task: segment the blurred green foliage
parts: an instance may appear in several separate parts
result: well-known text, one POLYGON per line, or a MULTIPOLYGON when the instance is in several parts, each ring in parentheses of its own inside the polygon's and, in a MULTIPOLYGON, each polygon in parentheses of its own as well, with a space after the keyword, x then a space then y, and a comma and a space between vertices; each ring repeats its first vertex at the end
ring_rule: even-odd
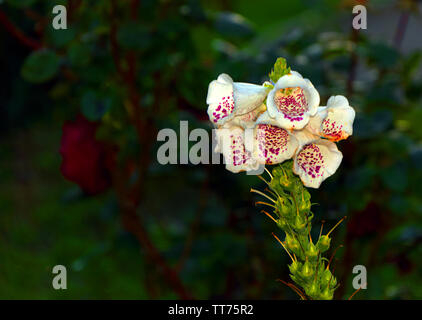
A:
MULTIPOLYGON (((0 298, 134 298, 178 298, 177 294, 160 273, 134 235, 121 222, 121 200, 114 190, 95 196, 87 196, 74 184, 64 180, 60 173, 60 136, 63 123, 81 113, 88 119, 100 122, 97 138, 118 146, 118 167, 135 166, 125 184, 131 187, 140 181, 143 186, 136 212, 155 247, 177 273, 190 294, 196 298, 296 299, 295 294, 274 279, 288 279, 287 257, 270 235, 276 229, 254 205, 255 197, 249 193, 250 187, 263 187, 256 177, 229 173, 220 165, 159 165, 155 159, 155 129, 174 128, 178 133, 180 120, 189 120, 189 128, 208 128, 205 99, 209 82, 222 72, 230 74, 236 81, 262 83, 277 57, 285 57, 292 68, 311 80, 321 94, 322 105, 333 94, 346 95, 357 112, 353 136, 338 145, 345 157, 336 175, 325 181, 319 190, 311 190, 315 224, 325 219, 330 226, 346 214, 349 221, 335 232, 333 247, 344 244, 335 257, 335 273, 341 285, 337 298, 348 298, 352 293, 352 267, 360 263, 368 268, 368 289, 357 294, 358 299, 421 299, 422 173, 421 125, 422 105, 421 51, 406 52, 365 32, 353 32, 350 28, 352 1, 270 1, 168 1, 74 1, 6 0, 0 3, 0 9, 11 23, 27 37, 40 43, 40 48, 26 44, 9 28, 1 28, 0 148, 0 298), (68 266, 68 291, 56 291, 51 288, 52 267, 57 264, 68 266), (51 9, 54 4, 65 4, 68 9, 68 30, 52 30, 51 9), (145 157, 146 169, 136 163, 145 157)), ((396 1, 374 2, 368 5, 372 13, 402 3, 396 1)), ((419 20, 413 6, 399 8, 419 20)))

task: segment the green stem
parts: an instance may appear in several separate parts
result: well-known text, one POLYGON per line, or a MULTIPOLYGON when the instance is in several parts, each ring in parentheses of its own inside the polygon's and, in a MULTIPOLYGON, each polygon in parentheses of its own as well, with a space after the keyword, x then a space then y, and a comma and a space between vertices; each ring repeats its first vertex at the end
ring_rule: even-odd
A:
MULTIPOLYGON (((313 217, 311 210, 310 194, 303 185, 301 181, 292 171, 292 161, 287 161, 272 170, 272 174, 268 173, 271 179, 267 184, 272 191, 271 195, 275 196, 274 212, 277 219, 273 219, 285 235, 284 243, 274 235, 284 248, 292 259, 292 263, 289 266, 290 276, 297 286, 302 288, 308 298, 318 300, 329 300, 333 299, 334 292, 338 287, 336 279, 326 263, 327 259, 321 255, 330 248, 331 238, 327 235, 320 235, 318 241, 314 244, 311 238, 310 233, 312 226, 311 222, 313 217)), ((254 192, 267 197, 265 194, 252 190, 254 192)))

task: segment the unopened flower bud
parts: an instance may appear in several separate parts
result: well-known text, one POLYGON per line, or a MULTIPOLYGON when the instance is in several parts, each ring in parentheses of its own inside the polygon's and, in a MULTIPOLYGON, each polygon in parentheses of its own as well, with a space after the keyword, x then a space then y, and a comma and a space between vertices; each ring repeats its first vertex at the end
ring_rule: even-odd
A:
POLYGON ((305 231, 306 230, 308 225, 306 219, 303 215, 296 215, 293 225, 294 229, 299 232, 305 231))
POLYGON ((282 175, 279 180, 280 185, 285 189, 289 191, 292 191, 294 188, 294 184, 292 180, 289 177, 282 175))
POLYGON ((322 235, 324 236, 321 236, 317 243, 317 247, 322 253, 328 250, 330 246, 331 238, 330 238, 326 235, 322 235))
POLYGON ((333 298, 333 292, 334 294, 333 290, 332 290, 328 288, 327 288, 322 292, 321 297, 321 299, 324 300, 332 300, 333 298))
POLYGON ((313 282, 306 290, 306 294, 311 297, 315 297, 320 293, 320 289, 318 284, 315 282, 313 282))
POLYGON ((308 247, 306 251, 306 256, 312 261, 316 260, 318 257, 319 251, 313 243, 309 243, 308 247))
POLYGON ((314 275, 314 271, 310 262, 308 261, 306 261, 303 266, 301 270, 300 275, 305 279, 309 279, 314 275))
POLYGON ((292 211, 292 207, 288 200, 284 198, 279 197, 276 204, 277 210, 278 208, 279 214, 283 217, 287 217, 291 215, 292 211))
POLYGON ((297 239, 288 234, 287 233, 285 239, 286 247, 289 249, 293 252, 298 252, 300 249, 300 244, 297 239))
POLYGON ((277 225, 283 230, 285 230, 287 226, 287 224, 285 220, 286 219, 281 218, 277 220, 277 225))
POLYGON ((335 277, 333 276, 332 275, 331 282, 330 280, 329 285, 330 289, 334 289, 336 287, 337 283, 337 281, 335 277))
POLYGON ((301 264, 299 261, 294 261, 289 265, 289 269, 292 274, 296 274, 301 268, 302 265, 301 264))
POLYGON ((310 195, 308 191, 304 190, 301 195, 298 202, 298 208, 300 213, 305 214, 309 212, 311 208, 310 195))

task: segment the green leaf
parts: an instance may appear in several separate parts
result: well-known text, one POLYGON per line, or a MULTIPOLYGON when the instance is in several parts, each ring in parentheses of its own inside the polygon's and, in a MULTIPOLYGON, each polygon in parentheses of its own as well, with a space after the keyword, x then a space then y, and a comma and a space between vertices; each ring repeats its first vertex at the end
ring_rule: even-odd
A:
POLYGON ((85 117, 89 120, 93 121, 97 121, 101 119, 110 109, 112 105, 112 100, 108 97, 102 97, 97 93, 93 91, 88 91, 90 92, 86 92, 82 98, 82 112, 85 117))
POLYGON ((30 82, 35 83, 41 83, 49 80, 55 76, 59 69, 60 62, 60 58, 53 52, 46 49, 42 49, 34 52, 29 55, 24 62, 21 69, 21 74, 24 79, 30 82))
POLYGON ((275 63, 273 69, 269 75, 269 78, 275 83, 283 76, 289 74, 291 70, 290 67, 287 67, 287 63, 285 59, 283 58, 278 58, 275 63))

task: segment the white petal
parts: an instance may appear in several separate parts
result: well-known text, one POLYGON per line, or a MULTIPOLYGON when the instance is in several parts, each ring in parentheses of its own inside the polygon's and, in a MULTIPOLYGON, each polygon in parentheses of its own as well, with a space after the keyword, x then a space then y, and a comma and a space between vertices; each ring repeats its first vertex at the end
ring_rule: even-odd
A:
POLYGON ((229 128, 221 128, 216 130, 217 144, 215 151, 223 153, 224 159, 226 165, 226 169, 234 173, 242 171, 256 170, 259 165, 251 156, 250 152, 246 150, 245 145, 245 137, 244 130, 239 127, 233 126, 229 128))
POLYGON ((349 106, 349 102, 348 102, 347 98, 341 95, 336 95, 338 96, 332 96, 328 99, 327 106, 327 107, 331 108, 336 107, 349 106))
POLYGON ((296 130, 291 133, 293 135, 294 135, 298 142, 299 146, 299 148, 303 147, 305 145, 318 140, 321 138, 319 136, 314 134, 305 128, 301 130, 296 130))
POLYGON ((327 112, 326 107, 318 107, 317 113, 314 116, 310 117, 309 121, 305 128, 307 130, 313 134, 320 136, 321 136, 321 126, 323 121, 326 117, 327 116, 327 112))
POLYGON ((228 84, 233 84, 233 79, 228 75, 224 73, 222 75, 221 73, 217 79, 218 81, 228 84))
POLYGON ((341 162, 343 157, 341 153, 337 148, 336 144, 327 140, 320 139, 305 145, 295 154, 294 161, 293 171, 298 174, 305 186, 314 188, 318 188, 324 180, 335 173, 341 162))
POLYGON ((294 154, 298 147, 298 140, 286 130, 277 126, 260 123, 255 128, 254 137, 255 141, 254 145, 253 158, 257 160, 261 164, 277 164, 291 158, 294 154))
POLYGON ((291 70, 290 73, 293 75, 295 75, 301 78, 303 78, 303 77, 299 72, 291 70))
POLYGON ((226 74, 222 74, 216 79, 218 80, 213 80, 209 85, 207 97, 206 102, 207 104, 216 103, 220 102, 220 101, 223 96, 232 95, 233 93, 233 82, 230 77, 226 74))
POLYGON ((209 106, 207 112, 212 123, 218 126, 223 124, 230 120, 235 116, 239 115, 243 115, 253 111, 262 104, 265 99, 267 94, 271 90, 268 87, 245 83, 234 83, 231 77, 226 74, 222 74, 218 76, 217 80, 213 80, 209 85, 207 98, 206 102, 209 106))
POLYGON ((279 126, 278 121, 274 118, 273 118, 269 115, 268 110, 267 111, 261 114, 256 121, 256 124, 267 124, 277 126, 279 126))
POLYGON ((355 116, 355 110, 351 107, 339 107, 341 108, 329 109, 328 114, 322 123, 322 136, 333 141, 339 141, 347 138, 353 134, 353 123, 355 116))
POLYGON ((229 121, 224 124, 224 127, 237 126, 241 127, 245 129, 252 128, 254 128, 256 124, 257 118, 265 112, 266 108, 265 104, 260 104, 262 105, 257 108, 256 108, 248 113, 241 115, 237 115, 235 116, 229 121))
POLYGON ((255 109, 261 105, 265 99, 269 91, 268 87, 246 83, 235 82, 233 86, 234 88, 234 98, 236 110, 236 114, 240 115, 248 113, 255 109))
POLYGON ((301 75, 293 71, 291 73, 280 78, 277 82, 274 87, 269 93, 267 99, 267 106, 270 117, 275 118, 280 126, 287 130, 297 129, 295 130, 301 129, 308 123, 309 117, 315 115, 320 101, 319 94, 312 84, 308 79, 304 79, 301 75))
POLYGON ((349 104, 347 99, 343 96, 338 95, 330 97, 327 104, 327 114, 322 122, 321 127, 321 136, 325 137, 333 141, 339 141, 347 138, 353 134, 353 124, 355 117, 355 112, 353 108, 349 104))
POLYGON ((234 111, 235 111, 233 95, 233 84, 227 83, 225 81, 225 76, 229 77, 223 74, 219 76, 219 79, 212 81, 209 85, 207 99, 206 101, 209 105, 207 111, 210 119, 213 124, 220 125, 224 123, 234 117, 234 111))

